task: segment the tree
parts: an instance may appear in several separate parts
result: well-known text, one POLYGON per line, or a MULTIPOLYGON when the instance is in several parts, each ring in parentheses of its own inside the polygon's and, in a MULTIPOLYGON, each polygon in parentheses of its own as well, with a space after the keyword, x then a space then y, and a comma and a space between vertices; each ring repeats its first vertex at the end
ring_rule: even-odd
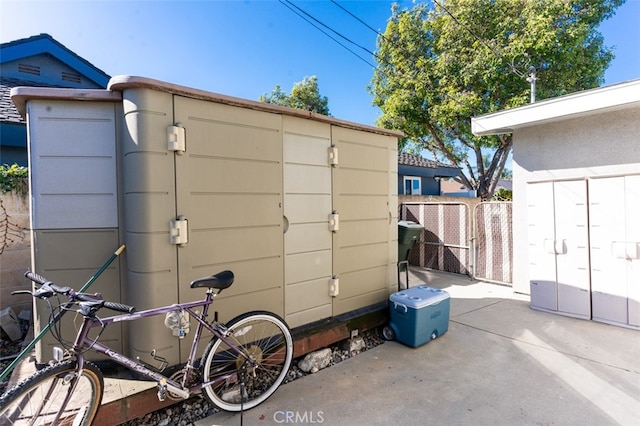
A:
POLYGON ((411 9, 400 10, 395 4, 384 34, 378 38, 377 66, 370 87, 374 102, 383 112, 377 124, 384 127, 403 131, 406 136, 399 145, 414 144, 433 153, 437 158, 446 160, 463 168, 465 183, 477 190, 480 197, 490 199, 512 148, 512 136, 508 134, 486 137, 475 137, 471 131, 470 117, 523 105, 530 101, 530 84, 526 78, 536 77, 536 99, 544 99, 599 86, 603 81, 604 72, 613 58, 611 50, 605 46, 597 27, 605 19, 611 16, 623 0, 433 0, 434 9, 425 4, 417 4, 411 9), (485 166, 483 158, 489 154, 489 165, 485 166))
POLYGON ((289 107, 316 112, 325 115, 330 115, 328 105, 328 98, 321 96, 319 89, 316 75, 310 77, 306 77, 301 81, 294 84, 290 95, 286 94, 278 84, 270 94, 264 94, 260 96, 259 101, 289 107))

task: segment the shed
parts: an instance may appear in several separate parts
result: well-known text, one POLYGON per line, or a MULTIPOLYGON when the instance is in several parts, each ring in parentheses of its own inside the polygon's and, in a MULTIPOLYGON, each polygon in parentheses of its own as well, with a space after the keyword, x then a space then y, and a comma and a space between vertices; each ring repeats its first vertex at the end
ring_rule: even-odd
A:
MULTIPOLYGON (((203 294, 189 288, 190 281, 228 268, 236 274, 234 286, 222 293, 215 306, 222 322, 248 310, 265 309, 281 315, 293 329, 383 304, 397 287, 397 141, 400 133, 344 121, 309 112, 235 98, 140 77, 120 76, 111 79, 107 90, 46 89, 25 87, 12 90, 12 98, 22 113, 28 115, 32 200, 33 265, 36 272, 79 288, 91 271, 123 242, 127 247, 123 260, 95 285, 108 299, 121 300, 140 309, 199 299, 203 294)), ((159 317, 128 323, 128 330, 113 330, 103 337, 132 356, 154 363, 150 351, 174 364, 185 360, 189 347, 173 336, 159 317)))
POLYGON ((515 292, 530 293, 532 308, 634 328, 640 328, 640 226, 637 213, 640 207, 640 79, 580 92, 472 119, 472 131, 478 135, 513 133, 513 182, 514 288, 515 292))

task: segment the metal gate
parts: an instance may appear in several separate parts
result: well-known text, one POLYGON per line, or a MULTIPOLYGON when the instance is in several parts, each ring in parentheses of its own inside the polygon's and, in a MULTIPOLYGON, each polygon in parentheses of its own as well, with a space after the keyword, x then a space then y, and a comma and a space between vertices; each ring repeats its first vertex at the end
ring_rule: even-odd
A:
POLYGON ((470 274, 470 230, 469 208, 466 204, 458 203, 403 203, 400 207, 400 218, 422 224, 425 228, 418 243, 411 251, 409 260, 411 264, 443 271, 462 274, 470 274))
POLYGON ((513 238, 512 233, 512 202, 487 202, 478 204, 474 210, 475 258, 475 265, 473 277, 480 280, 508 284, 512 283, 513 238))

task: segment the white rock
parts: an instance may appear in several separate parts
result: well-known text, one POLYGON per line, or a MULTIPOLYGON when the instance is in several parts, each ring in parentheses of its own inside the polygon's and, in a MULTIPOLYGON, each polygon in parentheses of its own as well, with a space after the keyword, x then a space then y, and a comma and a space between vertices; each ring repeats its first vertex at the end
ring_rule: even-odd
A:
POLYGON ((332 353, 331 349, 327 348, 307 354, 304 359, 299 362, 298 367, 303 371, 309 373, 314 373, 328 366, 331 360, 332 353))

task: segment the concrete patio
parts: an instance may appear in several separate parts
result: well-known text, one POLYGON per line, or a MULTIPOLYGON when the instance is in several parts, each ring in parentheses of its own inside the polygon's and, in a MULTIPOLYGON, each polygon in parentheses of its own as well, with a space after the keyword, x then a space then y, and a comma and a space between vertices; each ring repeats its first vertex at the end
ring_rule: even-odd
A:
MULTIPOLYGON (((530 310, 527 296, 514 296, 510 287, 472 281, 462 276, 412 268, 410 286, 423 284, 447 290, 452 295, 449 332, 419 348, 411 348, 396 342, 388 342, 332 367, 282 386, 267 402, 243 414, 243 425, 291 424, 368 425, 402 424, 407 425, 608 425, 640 425, 640 335, 639 331, 530 310)), ((222 412, 197 422, 198 426, 241 424, 240 415, 222 412)))

